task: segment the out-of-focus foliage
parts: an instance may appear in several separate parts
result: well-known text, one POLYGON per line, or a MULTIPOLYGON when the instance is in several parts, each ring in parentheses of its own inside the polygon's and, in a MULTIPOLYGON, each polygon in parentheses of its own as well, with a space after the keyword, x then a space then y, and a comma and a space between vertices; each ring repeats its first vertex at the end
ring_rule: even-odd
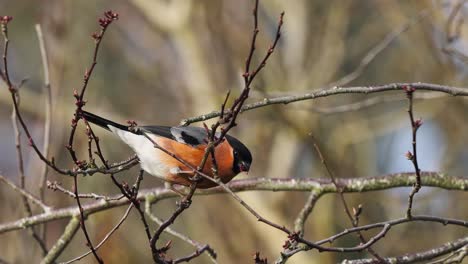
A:
MULTIPOLYGON (((16 81, 30 78, 20 91, 21 107, 36 138, 42 137, 43 111, 42 69, 34 23, 41 23, 46 38, 54 97, 52 152, 59 164, 72 166, 64 147, 74 107, 72 91, 81 86, 83 73, 91 60, 93 44, 91 33, 98 30, 97 17, 110 8, 120 14, 120 19, 109 30, 88 89, 86 109, 122 122, 131 118, 142 124, 178 124, 181 119, 218 109, 228 90, 237 95, 242 87, 241 73, 250 43, 252 27, 252 1, 146 1, 142 0, 70 1, 57 0, 37 1, 14 1, 0 0, 0 13, 15 17, 10 27, 11 51, 11 74, 16 81)), ((257 53, 264 54, 273 36, 279 12, 286 11, 284 33, 277 50, 254 84, 250 102, 261 100, 267 95, 294 94, 323 87, 355 69, 365 54, 391 32, 427 9, 429 15, 402 34, 377 57, 351 85, 372 85, 396 82, 413 82, 420 81, 467 87, 466 64, 441 52, 450 1, 308 1, 304 0, 284 1, 261 1, 259 17, 260 30, 257 53)), ((253 151, 254 161, 249 177, 327 177, 313 150, 308 133, 312 133, 321 143, 327 159, 337 177, 364 177, 414 169, 403 155, 410 147, 410 129, 403 92, 371 95, 373 96, 401 96, 402 100, 383 103, 350 112, 330 114, 319 113, 311 109, 344 105, 370 98, 370 95, 343 95, 288 105, 274 106, 241 114, 235 133, 253 151)), ((278 256, 285 238, 283 234, 260 223, 227 195, 194 198, 193 206, 178 219, 173 228, 201 242, 209 244, 217 250, 220 263, 248 263, 256 250, 272 260, 278 256)), ((455 175, 466 175, 468 154, 468 104, 466 99, 442 97, 415 102, 415 115, 425 122, 419 133, 420 167, 424 170, 438 170, 455 175)), ((429 248, 460 237, 460 229, 422 224, 412 224, 396 228, 373 248, 383 256, 403 254, 429 248)), ((148 263, 151 258, 144 232, 137 215, 133 213, 107 244, 98 251, 107 263, 148 263)), ((239 195, 261 214, 277 223, 291 225, 307 197, 307 193, 252 192, 239 195)), ((363 204, 362 223, 404 216, 409 188, 345 196, 352 205, 363 204)), ((415 199, 415 212, 467 219, 466 194, 425 188, 415 199)), ((317 239, 331 235, 349 226, 341 204, 333 194, 321 198, 307 224, 307 237, 317 239)), ((16 165, 13 134, 10 121, 11 103, 3 83, 0 90, 0 172, 16 181, 16 165)), ((39 258, 39 249, 31 246, 29 234, 25 231, 1 235, 0 255, 16 263, 26 263, 39 258)), ((122 215, 124 207, 92 216, 87 223, 93 242, 101 239, 122 215)), ((0 222, 17 219, 23 212, 18 204, 18 196, 5 186, 0 186, 0 222)), ((128 157, 131 150, 102 130, 95 129, 102 141, 103 150, 111 161, 128 157)), ((108 177, 95 176, 80 178, 81 192, 118 193, 108 177)), ((292 257, 291 263, 333 263, 345 257, 363 256, 367 253, 349 255, 309 252, 292 257)), ((27 186, 34 193, 38 180, 35 173, 41 164, 30 150, 26 148, 27 186)), ((67 260, 87 250, 83 236, 81 230, 60 259, 67 260)), ((75 201, 61 193, 48 191, 47 202, 56 206, 74 205, 75 201)), ((64 222, 58 221, 48 224, 48 246, 52 245, 64 228, 64 222)), ((175 207, 174 200, 158 203, 153 210, 159 217, 167 217, 175 207)), ((171 251, 179 256, 192 251, 191 247, 173 237, 174 242, 171 251)), ((86 155, 86 137, 81 126, 77 145, 83 145, 80 155, 86 155)), ((163 183, 147 175, 142 187, 158 186, 163 183)), ((71 187, 70 179, 50 173, 50 178, 71 187)), ((138 175, 135 168, 120 179, 130 181, 138 175)), ((337 241, 336 245, 350 245, 359 241, 349 239, 337 241)), ((204 255, 193 263, 207 263, 204 255)), ((93 261, 90 256, 81 263, 93 261)))

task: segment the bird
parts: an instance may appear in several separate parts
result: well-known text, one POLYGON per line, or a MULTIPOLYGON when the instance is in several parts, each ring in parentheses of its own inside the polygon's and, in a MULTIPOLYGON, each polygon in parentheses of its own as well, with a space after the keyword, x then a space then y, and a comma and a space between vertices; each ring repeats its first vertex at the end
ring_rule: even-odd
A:
MULTIPOLYGON (((104 118, 89 112, 82 110, 80 116, 89 123, 92 123, 109 131, 116 135, 134 151, 138 158, 142 169, 151 175, 164 180, 167 184, 166 186, 179 193, 174 189, 174 185, 180 185, 190 187, 194 183, 191 179, 195 174, 193 169, 200 166, 207 147, 207 139, 208 134, 206 128, 191 126, 160 126, 156 125, 148 126, 139 126, 135 127, 131 125, 127 126, 104 118), (187 163, 192 167, 187 166, 175 158, 161 150, 155 147, 155 143, 164 149, 178 157, 187 163)), ((227 183, 232 180, 235 176, 242 172, 249 172, 252 162, 252 156, 250 150, 239 140, 232 136, 226 134, 224 138, 214 149, 214 154, 218 171, 217 175, 222 183, 227 183)), ((201 172, 213 178, 214 174, 212 168, 212 158, 210 153, 201 172)), ((196 187, 202 189, 214 187, 219 184, 203 177, 197 184, 196 187)), ((221 135, 218 131, 217 136, 221 135)))

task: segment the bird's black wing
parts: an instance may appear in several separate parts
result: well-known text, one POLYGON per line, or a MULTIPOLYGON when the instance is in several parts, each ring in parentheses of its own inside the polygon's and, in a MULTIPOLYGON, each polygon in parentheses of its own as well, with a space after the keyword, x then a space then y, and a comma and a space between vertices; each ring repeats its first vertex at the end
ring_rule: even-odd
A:
POLYGON ((197 146, 205 143, 206 138, 207 140, 207 134, 205 129, 200 127, 178 127, 156 126, 142 126, 141 129, 145 132, 171 139, 175 140, 178 142, 192 146, 197 146))
POLYGON ((175 140, 178 142, 195 147, 202 144, 205 144, 205 139, 207 138, 207 134, 205 129, 200 127, 180 127, 158 126, 138 126, 139 129, 131 129, 131 127, 116 123, 112 121, 82 110, 82 117, 88 121, 109 130, 109 126, 112 126, 121 130, 127 131, 136 134, 146 133, 175 140))

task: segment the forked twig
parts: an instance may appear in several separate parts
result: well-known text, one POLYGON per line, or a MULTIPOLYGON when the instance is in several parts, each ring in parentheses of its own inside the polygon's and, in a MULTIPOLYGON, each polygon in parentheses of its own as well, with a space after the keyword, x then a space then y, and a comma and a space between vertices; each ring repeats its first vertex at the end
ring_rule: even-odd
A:
MULTIPOLYGON (((14 102, 11 116, 11 120, 15 135, 15 144, 17 157, 18 175, 20 182, 20 188, 14 188, 13 185, 9 185, 14 189, 22 194, 22 200, 25 212, 28 216, 32 216, 32 210, 28 200, 32 197, 28 197, 26 192, 24 167, 24 163, 21 144, 21 133, 18 127, 18 120, 23 123, 22 119, 19 113, 18 107, 19 103, 19 96, 18 91, 20 84, 15 89, 10 79, 8 68, 8 48, 9 44, 8 31, 8 24, 13 18, 8 16, 4 16, 0 18, 1 29, 4 40, 3 61, 3 67, 4 69, 1 75, 2 79, 6 82, 14 102)), ((44 242, 33 227, 29 231, 31 235, 38 244, 43 255, 47 255, 47 248, 44 242)))
MULTIPOLYGON (((317 141, 313 135, 309 134, 312 139, 314 148, 318 154, 321 161, 326 170, 328 175, 338 191, 339 196, 345 210, 345 212, 353 227, 358 227, 358 222, 359 216, 362 210, 361 204, 358 210, 353 208, 354 213, 352 215, 343 193, 343 187, 338 185, 334 175, 327 163, 318 145, 317 141)), ((382 263, 386 263, 386 261, 370 246, 366 248, 368 252, 374 256, 378 260, 382 263)), ((357 232, 358 236, 362 243, 366 244, 368 241, 364 237, 361 232, 357 232)))
MULTIPOLYGON (((124 214, 119 221, 104 237, 95 247, 94 249, 97 250, 108 240, 111 236, 122 224, 126 219, 128 216, 132 208, 133 208, 133 204, 130 204, 124 214)), ((90 251, 87 252, 77 257, 63 263, 66 264, 72 263, 74 262, 82 259, 92 253, 91 249, 90 251)))
POLYGON ((412 152, 408 151, 406 154, 407 159, 411 161, 414 167, 416 176, 416 180, 411 192, 408 198, 408 205, 406 215, 407 219, 412 217, 412 212, 413 200, 414 196, 421 188, 421 171, 418 164, 417 153, 417 132, 419 128, 422 124, 422 119, 415 120, 413 114, 413 93, 415 92, 415 88, 410 86, 404 87, 408 100, 408 110, 407 110, 409 117, 411 125, 412 131, 412 152))

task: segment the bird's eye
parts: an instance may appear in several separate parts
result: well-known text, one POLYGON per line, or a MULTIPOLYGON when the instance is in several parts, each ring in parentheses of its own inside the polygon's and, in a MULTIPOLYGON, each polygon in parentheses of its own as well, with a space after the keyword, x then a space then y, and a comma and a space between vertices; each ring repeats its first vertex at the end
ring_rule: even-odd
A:
POLYGON ((236 151, 234 151, 234 156, 238 156, 238 152, 236 151))

